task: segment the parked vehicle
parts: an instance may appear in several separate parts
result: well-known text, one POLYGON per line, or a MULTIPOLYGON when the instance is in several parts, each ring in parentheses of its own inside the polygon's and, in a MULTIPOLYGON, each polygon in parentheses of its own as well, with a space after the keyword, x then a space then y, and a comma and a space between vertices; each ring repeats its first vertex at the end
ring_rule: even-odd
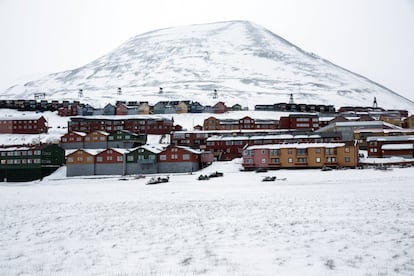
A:
POLYGON ((207 175, 200 175, 198 178, 198 180, 209 180, 210 177, 207 175))
POLYGON ((218 177, 222 177, 223 175, 223 173, 221 172, 216 171, 216 172, 210 174, 209 177, 210 178, 218 177))
POLYGON ((331 171, 332 169, 333 168, 326 166, 324 166, 320 169, 323 171, 331 171))
POLYGON ((265 172, 269 171, 265 168, 258 168, 257 170, 256 168, 256 173, 259 173, 265 172))
POLYGON ((145 184, 147 185, 151 185, 163 183, 169 182, 169 176, 165 176, 167 177, 153 177, 145 184))
POLYGON ((268 182, 275 181, 276 180, 276 176, 267 176, 263 178, 262 181, 264 182, 268 182))

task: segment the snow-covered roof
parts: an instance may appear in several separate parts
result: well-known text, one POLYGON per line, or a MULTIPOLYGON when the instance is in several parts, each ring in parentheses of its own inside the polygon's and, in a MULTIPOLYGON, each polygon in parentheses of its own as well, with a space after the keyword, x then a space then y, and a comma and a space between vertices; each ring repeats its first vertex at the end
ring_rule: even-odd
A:
POLYGON ((189 147, 183 146, 177 146, 175 147, 180 148, 189 152, 196 154, 201 154, 202 152, 202 151, 198 149, 194 149, 189 147))
POLYGON ((151 152, 157 154, 163 151, 164 151, 167 146, 168 145, 162 144, 147 144, 139 147, 137 148, 142 148, 151 152))
POLYGON ((74 116, 70 118, 75 119, 94 120, 121 120, 140 119, 144 119, 142 120, 148 119, 152 119, 156 120, 163 119, 161 120, 167 119, 171 119, 171 113, 170 116, 150 115, 109 115, 89 116, 74 116))
POLYGON ((388 144, 386 145, 382 145, 381 149, 386 150, 410 150, 414 148, 414 144, 388 144))
POLYGON ((85 136, 88 134, 84 132, 75 131, 73 131, 71 132, 80 136, 85 136))
POLYGON ((414 133, 414 129, 392 129, 374 128, 366 128, 362 129, 357 129, 353 131, 356 133, 372 133, 370 132, 377 133, 391 133, 395 132, 402 133, 414 133))
POLYGON ((225 141, 246 140, 268 140, 272 139, 276 140, 297 139, 311 139, 309 138, 316 139, 321 138, 321 136, 316 134, 310 135, 297 135, 285 134, 281 134, 279 135, 265 135, 243 136, 214 136, 207 138, 208 143, 209 142, 216 141, 225 141))
POLYGON ((332 129, 339 127, 337 128, 373 128, 388 127, 392 129, 402 129, 402 128, 392 124, 381 121, 348 121, 346 122, 337 122, 330 124, 315 131, 317 133, 326 131, 332 129))
POLYGON ((399 136, 375 136, 367 137, 367 142, 378 141, 414 141, 414 135, 401 135, 399 136))
POLYGON ((22 114, 3 114, 0 116, 0 120, 4 121, 19 120, 39 120, 39 119, 44 116, 41 114, 33 114, 25 115, 24 113, 22 114))
POLYGON ((345 146, 345 143, 297 143, 293 144, 280 144, 260 145, 256 145, 247 147, 247 150, 262 149, 273 149, 292 148, 298 148, 302 149, 307 148, 332 148, 341 147, 345 146))
POLYGON ((14 147, 0 148, 0 151, 14 151, 19 150, 23 151, 24 150, 28 150, 32 149, 32 148, 24 146, 20 147, 14 147))

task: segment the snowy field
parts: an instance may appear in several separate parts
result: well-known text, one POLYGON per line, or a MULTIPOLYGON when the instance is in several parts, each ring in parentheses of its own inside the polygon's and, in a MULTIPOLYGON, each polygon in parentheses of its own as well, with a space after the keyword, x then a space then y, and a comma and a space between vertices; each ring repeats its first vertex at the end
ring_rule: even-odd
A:
POLYGON ((192 175, 170 175, 170 182, 158 185, 145 185, 148 179, 121 178, 116 176, 99 179, 87 178, 64 178, 64 168, 40 182, 0 184, 0 275, 414 275, 414 168, 395 168, 389 171, 380 171, 371 169, 330 171, 310 170, 282 170, 263 173, 239 172, 240 165, 238 161, 216 164, 202 172, 207 173, 217 170, 224 172, 224 177, 201 181, 196 180, 199 173, 192 175), (261 182, 264 175, 274 175, 281 179, 274 182, 261 182))

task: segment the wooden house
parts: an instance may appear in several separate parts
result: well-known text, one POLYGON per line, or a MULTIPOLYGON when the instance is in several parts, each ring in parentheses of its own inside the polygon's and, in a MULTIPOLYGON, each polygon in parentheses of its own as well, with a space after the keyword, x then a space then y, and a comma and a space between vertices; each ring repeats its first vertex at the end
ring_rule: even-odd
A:
POLYGON ((247 170, 254 170, 260 168, 272 169, 287 168, 321 168, 326 166, 331 167, 356 167, 358 164, 358 149, 356 145, 343 143, 308 143, 296 144, 280 144, 260 145, 247 147, 243 152, 243 167, 247 170))
POLYGON ((135 133, 144 134, 169 134, 173 128, 173 120, 152 115, 136 115, 134 116, 103 116, 81 117, 72 117, 68 123, 68 131, 76 131, 87 132, 87 133, 99 130, 111 133, 118 130, 128 130, 135 133))
POLYGON ((146 144, 147 136, 146 134, 137 134, 127 130, 118 130, 114 132, 113 132, 108 135, 107 143, 107 147, 112 148, 133 148, 146 144))
POLYGON ((95 157, 98 153, 102 151, 102 149, 78 149, 73 151, 69 151, 66 156, 66 160, 67 176, 80 176, 95 175, 95 157))
POLYGON ((94 175, 126 175, 126 165, 124 161, 124 156, 127 151, 126 149, 112 148, 108 148, 100 152, 95 155, 95 170, 94 175))
POLYGON ((242 106, 239 104, 234 104, 234 105, 230 107, 230 111, 241 111, 242 110, 242 106))
POLYGON ((70 132, 63 135, 60 139, 60 146, 64 149, 76 149, 83 148, 85 147, 84 142, 85 137, 87 134, 83 132, 79 132, 73 131, 75 132, 70 132))
POLYGON ((102 115, 116 115, 116 106, 113 105, 109 103, 108 104, 104 106, 102 113, 102 115))
POLYGON ((157 102, 153 107, 153 114, 163 114, 167 113, 165 111, 166 107, 168 104, 168 102, 166 101, 159 101, 161 102, 157 102))
POLYGON ((227 112, 228 110, 227 105, 226 107, 225 103, 220 101, 221 102, 217 102, 213 107, 214 113, 218 114, 227 112))
POLYGON ((41 115, 25 116, 27 115, 19 116, 12 116, 8 116, 0 117, 0 133, 17 134, 35 134, 46 133, 48 132, 48 128, 46 119, 41 115))
POLYGON ((0 181, 8 181, 12 182, 31 181, 36 179, 40 179, 52 173, 53 172, 65 163, 65 154, 64 149, 55 144, 39 144, 41 145, 25 146, 16 146, 4 148, 0 148, 0 181))
POLYGON ((145 115, 150 114, 151 110, 151 109, 150 105, 146 102, 141 102, 138 108, 138 114, 141 115, 145 115))
POLYGON ((130 150, 126 155, 126 174, 149 174, 158 172, 158 168, 157 155, 165 149, 160 145, 155 146, 153 145, 144 145, 137 148, 130 150))
POLYGON ((84 148, 89 149, 100 149, 107 148, 108 146, 108 139, 109 133, 104 131, 95 131, 88 133, 84 138, 84 148))
POLYGON ((207 152, 203 152, 199 150, 187 147, 175 146, 170 146, 160 153, 158 155, 158 169, 160 173, 164 173, 179 172, 177 173, 193 172, 198 170, 212 162, 213 158, 211 153, 207 152), (204 155, 203 158, 200 156, 204 155))
POLYGON ((188 107, 187 103, 183 102, 185 101, 180 101, 175 107, 175 113, 179 114, 184 113, 188 113, 188 107))
POLYGON ((128 106, 127 104, 120 102, 116 105, 116 115, 137 115, 139 110, 139 107, 137 106, 128 106))
POLYGON ((414 135, 404 135, 402 136, 372 136, 367 138, 368 152, 368 157, 375 157, 379 158, 396 156, 406 158, 414 158, 414 135))
POLYGON ((189 108, 189 112, 192 113, 202 113, 204 109, 204 106, 199 103, 200 102, 194 101, 190 103, 189 108))
POLYGON ((290 114, 290 115, 286 117, 284 116, 280 117, 279 124, 279 128, 284 129, 301 129, 314 130, 319 129, 319 120, 318 115, 314 114, 309 114, 304 113, 300 114, 290 114))

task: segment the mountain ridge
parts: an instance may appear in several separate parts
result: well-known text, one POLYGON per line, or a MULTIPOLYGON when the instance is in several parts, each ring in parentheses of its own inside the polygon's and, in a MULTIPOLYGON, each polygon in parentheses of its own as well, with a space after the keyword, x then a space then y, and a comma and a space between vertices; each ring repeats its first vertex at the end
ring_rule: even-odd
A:
POLYGON ((333 63, 313 53, 308 52, 259 25, 248 21, 225 21, 214 23, 165 28, 151 31, 132 37, 113 50, 81 67, 51 74, 39 79, 11 87, 2 94, 1 98, 13 96, 27 97, 37 92, 45 92, 50 97, 59 97, 59 99, 78 99, 78 89, 84 89, 84 101, 99 102, 116 98, 132 99, 145 98, 152 102, 162 99, 194 99, 208 104, 212 102, 211 94, 214 89, 219 91, 220 100, 232 103, 239 101, 248 102, 254 97, 256 104, 274 102, 286 102, 289 94, 293 94, 296 101, 306 103, 334 104, 335 106, 354 105, 370 106, 375 96, 381 106, 388 108, 402 108, 414 112, 414 102, 372 80, 333 63), (123 89, 122 95, 113 95, 118 86, 123 89), (161 95, 157 93, 159 87, 164 87, 165 92, 161 95))

